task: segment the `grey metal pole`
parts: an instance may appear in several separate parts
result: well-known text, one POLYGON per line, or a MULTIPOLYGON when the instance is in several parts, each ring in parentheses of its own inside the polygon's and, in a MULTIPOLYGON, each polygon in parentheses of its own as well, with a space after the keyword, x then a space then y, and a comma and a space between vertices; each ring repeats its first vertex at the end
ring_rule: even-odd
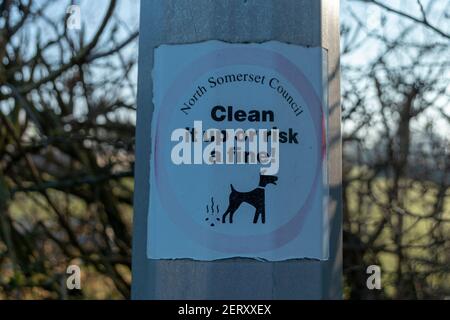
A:
POLYGON ((141 2, 138 101, 136 138, 136 153, 132 273, 132 299, 340 299, 342 295, 342 259, 341 140, 340 84, 339 75, 339 0, 147 0, 141 2), (147 235, 147 218, 151 185, 149 184, 151 139, 150 134, 153 106, 152 79, 153 49, 162 44, 176 44, 193 43, 212 39, 236 43, 247 42, 261 42, 273 40, 306 46, 320 46, 328 50, 329 159, 328 168, 330 192, 330 199, 328 216, 330 225, 330 255, 328 261, 321 261, 300 259, 277 262, 264 262, 251 259, 234 258, 215 261, 175 260, 149 260, 146 255, 147 235))

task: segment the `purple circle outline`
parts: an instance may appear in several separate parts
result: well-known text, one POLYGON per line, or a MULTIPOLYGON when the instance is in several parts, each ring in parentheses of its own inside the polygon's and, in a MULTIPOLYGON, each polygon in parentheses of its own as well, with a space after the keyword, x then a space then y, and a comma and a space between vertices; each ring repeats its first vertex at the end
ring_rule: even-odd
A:
MULTIPOLYGON (((300 232, 307 214, 311 208, 314 196, 313 192, 319 183, 320 172, 322 165, 321 161, 318 161, 315 172, 315 177, 309 193, 305 202, 293 218, 273 231, 264 234, 243 236, 239 235, 228 235, 214 231, 199 225, 186 215, 176 196, 169 194, 168 190, 173 190, 162 160, 162 156, 158 147, 162 142, 160 125, 169 119, 175 108, 162 107, 159 112, 156 124, 154 155, 154 165, 157 189, 159 197, 171 220, 183 230, 192 239, 204 246, 222 252, 231 252, 237 254, 253 253, 269 251, 282 246, 294 239, 300 232)), ((324 117, 323 110, 320 100, 311 84, 300 69, 281 54, 261 48, 237 47, 219 49, 204 55, 196 60, 183 70, 167 91, 163 99, 162 106, 174 106, 185 91, 183 84, 188 83, 194 83, 197 79, 208 71, 232 65, 252 65, 275 70, 290 82, 304 99, 313 121, 318 146, 322 145, 322 148, 317 147, 317 159, 322 159, 326 140, 322 138, 324 134, 324 117)))

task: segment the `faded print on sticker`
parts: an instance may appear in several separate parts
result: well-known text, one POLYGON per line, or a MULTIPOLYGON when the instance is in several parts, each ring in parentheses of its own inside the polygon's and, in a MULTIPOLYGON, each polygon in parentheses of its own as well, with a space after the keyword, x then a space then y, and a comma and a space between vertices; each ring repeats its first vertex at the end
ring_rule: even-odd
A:
POLYGON ((189 258, 199 260, 211 260, 234 257, 246 257, 274 261, 298 258, 328 259, 328 228, 326 219, 328 192, 326 168, 327 161, 326 84, 323 76, 326 71, 326 51, 321 48, 309 48, 272 41, 261 44, 232 44, 216 41, 182 45, 162 45, 155 49, 153 74, 154 112, 151 127, 152 150, 150 168, 150 205, 148 219, 148 233, 147 256, 151 259, 168 259, 189 258))

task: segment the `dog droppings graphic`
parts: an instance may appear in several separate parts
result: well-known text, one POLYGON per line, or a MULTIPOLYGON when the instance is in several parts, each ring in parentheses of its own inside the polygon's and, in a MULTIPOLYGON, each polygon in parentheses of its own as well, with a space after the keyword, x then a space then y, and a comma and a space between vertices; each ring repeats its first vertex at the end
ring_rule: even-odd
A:
POLYGON ((215 225, 216 224, 212 221, 220 221, 220 219, 217 215, 219 214, 219 208, 218 204, 215 204, 214 197, 211 197, 210 199, 210 203, 206 205, 206 212, 207 216, 205 219, 205 220, 209 225, 210 227, 214 227, 215 225))

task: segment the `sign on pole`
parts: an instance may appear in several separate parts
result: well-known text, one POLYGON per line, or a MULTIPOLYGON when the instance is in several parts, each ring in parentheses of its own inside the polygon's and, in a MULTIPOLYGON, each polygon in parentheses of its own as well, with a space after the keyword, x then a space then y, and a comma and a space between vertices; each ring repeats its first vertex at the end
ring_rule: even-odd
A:
POLYGON ((141 2, 141 26, 140 41, 133 261, 133 298, 224 298, 228 299, 253 298, 337 298, 340 294, 340 243, 341 239, 339 79, 338 75, 339 39, 336 1, 295 0, 273 1, 207 1, 156 0, 141 2))

